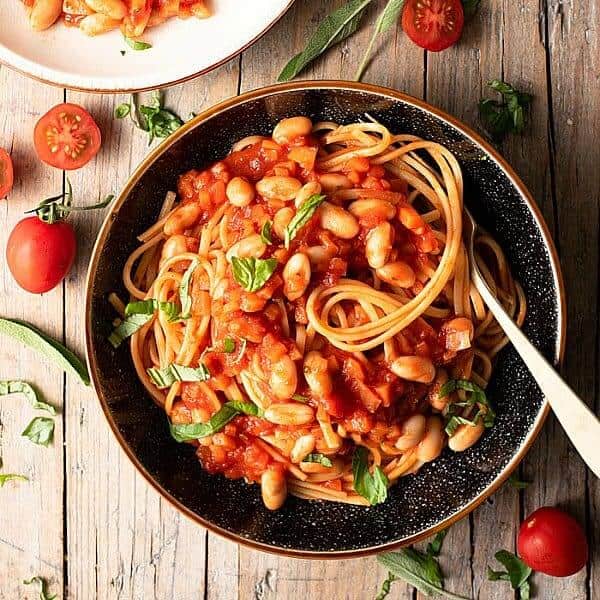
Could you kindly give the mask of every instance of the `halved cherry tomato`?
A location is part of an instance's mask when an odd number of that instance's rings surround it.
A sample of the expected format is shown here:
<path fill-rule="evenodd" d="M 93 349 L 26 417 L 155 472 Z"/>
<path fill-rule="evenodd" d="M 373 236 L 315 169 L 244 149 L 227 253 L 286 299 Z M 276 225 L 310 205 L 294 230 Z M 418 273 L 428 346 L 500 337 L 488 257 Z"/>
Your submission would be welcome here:
<path fill-rule="evenodd" d="M 91 160 L 97 153 L 101 144 L 101 133 L 93 118 L 85 109 L 77 105 L 65 103 L 57 105 L 39 119 L 34 131 L 34 144 L 39 158 L 44 162 L 59 169 L 70 170 L 78 169 Z"/>
<path fill-rule="evenodd" d="M 11 158 L 7 151 L 1 148 L 0 149 L 0 199 L 5 198 L 12 188 L 14 177 L 13 166 Z"/>
<path fill-rule="evenodd" d="M 577 521 L 568 514 L 556 508 L 550 507 L 543 507 L 532 513 L 521 525 L 518 537 L 518 554 L 526 564 L 533 569 L 552 576 L 561 577 L 572 575 L 580 570 L 586 565 L 588 557 L 588 544 L 583 530 Z"/>
<path fill-rule="evenodd" d="M 74 231 L 71 225 L 63 221 L 51 223 L 46 223 L 36 216 L 31 216 L 20 221 L 12 231 L 8 240 L 6 253 L 8 266 L 17 283 L 24 289 L 33 293 L 43 293 L 52 289 L 62 281 L 69 271 L 73 263 L 76 252 L 76 239 Z"/>
<path fill-rule="evenodd" d="M 403 29 L 410 39 L 419 46 L 427 50 L 437 52 L 445 49 L 456 43 L 460 37 L 464 26 L 464 12 L 461 0 L 407 0 L 403 10 L 402 19 L 402 25 Z"/>

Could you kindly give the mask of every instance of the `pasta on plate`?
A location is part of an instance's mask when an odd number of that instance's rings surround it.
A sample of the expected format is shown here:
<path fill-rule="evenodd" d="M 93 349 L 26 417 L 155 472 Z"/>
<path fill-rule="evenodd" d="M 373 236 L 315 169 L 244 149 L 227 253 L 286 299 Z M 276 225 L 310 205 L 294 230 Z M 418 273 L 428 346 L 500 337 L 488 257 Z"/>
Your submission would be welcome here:
<path fill-rule="evenodd" d="M 205 0 L 22 0 L 27 8 L 32 28 L 39 31 L 47 29 L 62 18 L 65 24 L 78 28 L 87 35 L 97 35 L 119 28 L 127 38 L 138 38 L 149 28 L 160 24 L 170 18 L 175 16 L 185 18 L 192 16 L 203 18 L 210 16 L 211 12 Z"/>
<path fill-rule="evenodd" d="M 131 335 L 131 354 L 139 377 L 157 404 L 164 407 L 174 439 L 196 445 L 198 458 L 206 471 L 260 483 L 265 506 L 274 510 L 282 506 L 288 493 L 301 497 L 367 505 L 385 501 L 389 485 L 437 458 L 446 446 L 459 452 L 473 445 L 495 418 L 484 391 L 492 372 L 492 361 L 507 340 L 470 282 L 468 258 L 461 238 L 463 190 L 461 168 L 452 153 L 440 144 L 410 135 L 393 134 L 374 120 L 342 126 L 298 116 L 279 121 L 270 137 L 250 136 L 237 142 L 228 156 L 208 168 L 182 174 L 177 195 L 168 193 L 157 222 L 138 238 L 143 243 L 130 255 L 122 274 L 131 301 L 126 305 L 114 294 L 109 298 L 121 316 L 110 339 L 115 347 Z M 476 241 L 478 261 L 491 288 L 520 326 L 525 316 L 525 299 L 520 286 L 513 280 L 501 248 L 485 234 Z"/>

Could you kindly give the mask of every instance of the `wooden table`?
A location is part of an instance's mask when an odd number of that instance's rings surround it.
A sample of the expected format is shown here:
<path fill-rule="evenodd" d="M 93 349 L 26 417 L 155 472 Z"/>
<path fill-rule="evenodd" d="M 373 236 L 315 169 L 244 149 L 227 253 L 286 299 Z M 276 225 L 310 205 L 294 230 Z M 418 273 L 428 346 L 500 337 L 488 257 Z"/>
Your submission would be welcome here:
<path fill-rule="evenodd" d="M 0 598 L 13 600 L 39 597 L 21 581 L 37 574 L 46 577 L 58 598 L 91 599 L 227 600 L 236 598 L 262 600 L 307 598 L 325 600 L 374 598 L 386 572 L 372 559 L 320 562 L 286 559 L 252 551 L 223 540 L 183 518 L 137 475 L 109 430 L 93 392 L 65 376 L 31 352 L 5 338 L 0 338 L 0 378 L 25 379 L 40 386 L 48 400 L 62 408 L 52 448 L 37 447 L 19 435 L 34 413 L 19 396 L 0 399 L 0 449 L 5 471 L 27 474 L 31 482 L 8 483 L 0 492 Z M 598 301 L 600 174 L 600 0 L 483 0 L 479 14 L 467 27 L 460 45 L 440 54 L 424 53 L 397 30 L 381 41 L 365 80 L 401 90 L 435 104 L 478 128 L 477 105 L 489 79 L 500 77 L 536 96 L 527 133 L 507 139 L 501 150 L 530 187 L 545 215 L 561 255 L 568 298 L 568 341 L 564 370 L 568 382 L 598 410 Z M 585 468 L 552 416 L 522 466 L 522 477 L 533 482 L 523 492 L 507 486 L 449 531 L 441 560 L 449 590 L 479 598 L 513 598 L 507 584 L 486 581 L 486 568 L 499 548 L 515 549 L 515 534 L 522 517 L 541 505 L 560 505 L 574 514 L 588 528 L 592 550 L 600 540 L 600 484 Z M 104 136 L 103 150 L 94 162 L 70 176 L 78 203 L 92 203 L 102 194 L 118 190 L 147 151 L 146 137 L 127 121 L 115 121 L 113 111 L 125 97 L 101 96 L 53 88 L 30 80 L 2 67 L 0 71 L 0 146 L 10 149 L 17 169 L 15 189 L 7 202 L 0 202 L 0 246 L 4 249 L 9 231 L 26 210 L 64 187 L 63 174 L 38 162 L 32 146 L 32 129 L 37 117 L 62 100 L 83 104 L 96 116 Z M 167 104 L 184 116 L 242 91 L 272 83 L 290 55 L 300 49 L 317 22 L 340 1 L 299 0 L 281 22 L 254 47 L 211 74 L 167 92 Z M 83 355 L 84 349 L 84 282 L 91 248 L 103 214 L 75 215 L 80 254 L 64 285 L 40 297 L 27 294 L 15 285 L 6 267 L 0 270 L 0 314 L 32 321 Z M 600 557 L 593 551 L 589 568 L 566 580 L 535 576 L 536 597 L 546 600 L 580 600 L 600 597 Z M 368 42 L 370 28 L 364 28 L 348 42 L 337 47 L 305 73 L 306 78 L 351 78 Z M 390 598 L 416 598 L 411 588 L 396 581 Z M 377 6 L 373 6 L 368 21 L 372 24 Z"/>

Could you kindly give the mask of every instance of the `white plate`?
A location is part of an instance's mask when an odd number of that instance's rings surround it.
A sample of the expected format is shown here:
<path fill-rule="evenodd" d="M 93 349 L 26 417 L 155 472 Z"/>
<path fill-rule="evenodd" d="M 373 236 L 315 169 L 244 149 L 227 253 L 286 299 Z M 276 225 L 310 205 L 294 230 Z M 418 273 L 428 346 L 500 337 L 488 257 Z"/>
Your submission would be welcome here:
<path fill-rule="evenodd" d="M 92 38 L 86 36 L 75 28 L 69 28 L 60 23 L 43 32 L 31 31 L 21 0 L 0 0 L 0 61 L 26 74 L 47 82 L 65 87 L 95 91 L 130 91 L 163 87 L 203 73 L 230 59 L 259 38 L 286 12 L 293 0 L 213 0 L 214 14 L 206 20 L 174 18 L 146 32 L 142 38 L 154 46 L 149 50 L 135 51 L 127 46 L 120 32 L 116 31 Z"/>

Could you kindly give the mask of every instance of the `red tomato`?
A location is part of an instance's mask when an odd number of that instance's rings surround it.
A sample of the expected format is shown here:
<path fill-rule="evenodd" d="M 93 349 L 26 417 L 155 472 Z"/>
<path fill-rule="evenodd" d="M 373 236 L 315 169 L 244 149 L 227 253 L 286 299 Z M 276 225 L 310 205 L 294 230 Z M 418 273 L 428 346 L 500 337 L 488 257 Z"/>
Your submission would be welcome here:
<path fill-rule="evenodd" d="M 402 25 L 403 29 L 410 39 L 419 46 L 427 50 L 437 52 L 445 49 L 456 43 L 461 35 L 464 24 L 464 13 L 461 0 L 431 0 L 426 3 L 419 0 L 407 0 L 402 13 Z"/>
<path fill-rule="evenodd" d="M 518 553 L 525 563 L 534 570 L 542 572 L 552 576 L 561 577 L 572 575 L 582 569 L 588 561 L 588 545 L 584 532 L 576 520 L 568 514 L 556 508 L 550 507 L 543 507 L 532 513 L 521 525 L 518 537 Z"/>
<path fill-rule="evenodd" d="M 6 150 L 0 148 L 0 199 L 5 198 L 12 188 L 14 176 L 12 160 Z"/>
<path fill-rule="evenodd" d="M 87 111 L 78 105 L 70 104 L 61 104 L 54 107 L 39 120 L 35 127 L 34 134 L 34 144 L 39 158 L 44 162 L 59 169 L 72 170 L 80 168 L 92 159 L 97 153 L 101 144 L 101 133 L 95 121 Z"/>
<path fill-rule="evenodd" d="M 6 253 L 8 266 L 14 278 L 23 289 L 33 293 L 43 293 L 52 289 L 62 281 L 69 271 L 73 263 L 76 252 L 76 239 L 74 231 L 70 224 L 60 221 L 50 224 L 46 223 L 36 216 L 31 216 L 20 221 L 12 231 L 8 240 Z"/>

